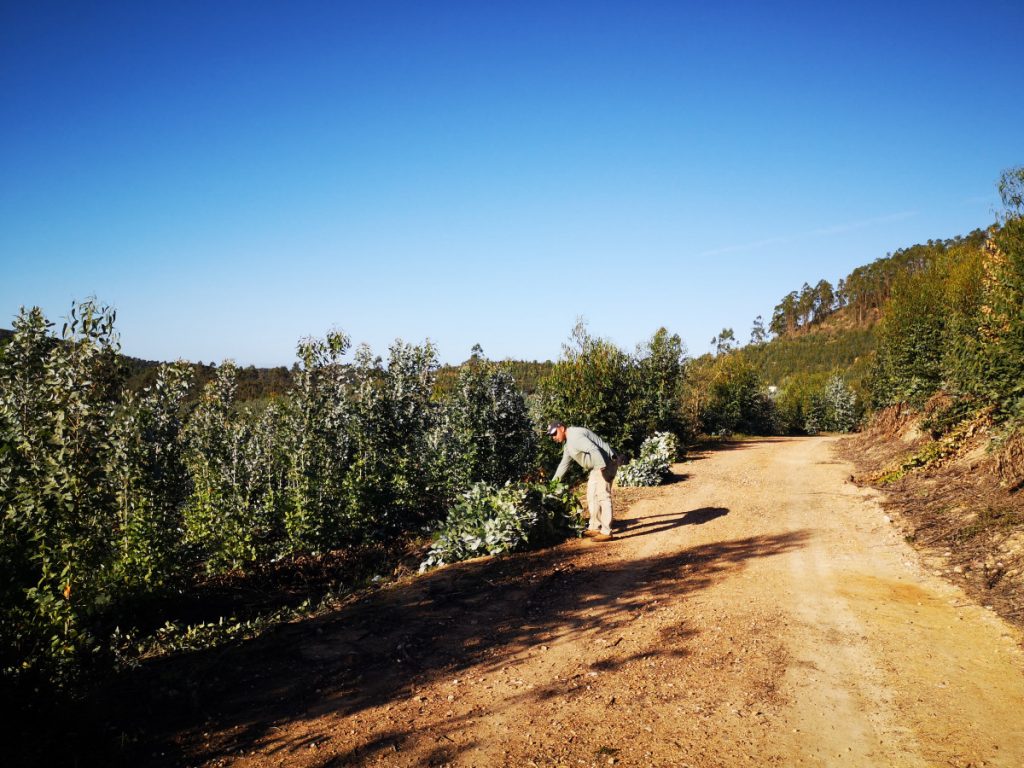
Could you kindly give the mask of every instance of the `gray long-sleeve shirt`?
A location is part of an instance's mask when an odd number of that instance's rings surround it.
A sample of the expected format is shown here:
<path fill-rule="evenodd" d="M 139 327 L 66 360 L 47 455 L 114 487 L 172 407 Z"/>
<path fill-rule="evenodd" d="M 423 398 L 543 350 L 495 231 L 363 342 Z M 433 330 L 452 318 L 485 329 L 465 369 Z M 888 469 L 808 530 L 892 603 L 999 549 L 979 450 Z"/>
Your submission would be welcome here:
<path fill-rule="evenodd" d="M 588 429 L 580 427 L 567 427 L 562 459 L 553 477 L 554 480 L 559 480 L 569 468 L 570 462 L 574 461 L 587 471 L 597 468 L 603 468 L 613 463 L 614 452 L 606 442 Z"/>

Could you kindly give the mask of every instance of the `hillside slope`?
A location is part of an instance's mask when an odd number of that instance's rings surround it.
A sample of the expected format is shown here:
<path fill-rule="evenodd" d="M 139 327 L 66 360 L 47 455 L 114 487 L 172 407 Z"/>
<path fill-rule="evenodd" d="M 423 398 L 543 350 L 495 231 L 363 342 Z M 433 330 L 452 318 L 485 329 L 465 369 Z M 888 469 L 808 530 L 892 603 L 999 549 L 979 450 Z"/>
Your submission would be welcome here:
<path fill-rule="evenodd" d="M 809 329 L 803 333 L 777 337 L 763 344 L 747 346 L 741 351 L 761 372 L 766 381 L 776 386 L 783 386 L 792 376 L 823 374 L 842 372 L 848 382 L 859 389 L 869 371 L 872 355 L 876 347 L 876 337 L 874 324 L 861 326 L 831 323 Z"/>
<path fill-rule="evenodd" d="M 1014 622 L 1024 622 L 1024 493 L 1024 440 L 1019 433 L 1006 442 L 1005 431 L 984 414 L 963 424 L 948 434 L 932 440 L 921 421 L 941 403 L 933 403 L 922 413 L 906 407 L 893 407 L 880 412 L 861 434 L 846 439 L 841 453 L 857 466 L 857 482 L 880 490 L 880 501 L 895 519 L 906 537 L 928 559 L 933 569 L 961 586 L 972 596 Z"/>

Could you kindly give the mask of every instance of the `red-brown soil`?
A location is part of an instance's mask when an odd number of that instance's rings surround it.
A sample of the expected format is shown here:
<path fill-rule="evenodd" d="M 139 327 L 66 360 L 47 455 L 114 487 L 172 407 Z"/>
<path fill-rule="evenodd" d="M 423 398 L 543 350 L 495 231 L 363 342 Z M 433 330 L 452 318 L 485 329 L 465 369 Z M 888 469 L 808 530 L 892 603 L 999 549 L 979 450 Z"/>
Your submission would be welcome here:
<path fill-rule="evenodd" d="M 134 764 L 217 766 L 699 766 L 1024 766 L 1024 658 L 1020 632 L 923 565 L 878 504 L 876 493 L 848 482 L 855 468 L 833 454 L 834 438 L 778 438 L 736 443 L 674 467 L 674 482 L 656 489 L 616 490 L 621 525 L 613 542 L 574 541 L 543 552 L 458 564 L 354 598 L 332 613 L 281 627 L 247 643 L 149 664 L 146 689 L 126 693 L 143 732 L 129 749 Z"/>

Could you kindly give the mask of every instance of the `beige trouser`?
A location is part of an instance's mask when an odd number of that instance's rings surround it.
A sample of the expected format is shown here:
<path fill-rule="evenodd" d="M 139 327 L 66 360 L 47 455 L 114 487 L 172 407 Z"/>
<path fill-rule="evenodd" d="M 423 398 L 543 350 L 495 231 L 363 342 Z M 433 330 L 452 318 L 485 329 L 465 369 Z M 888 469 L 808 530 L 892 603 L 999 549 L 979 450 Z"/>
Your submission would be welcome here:
<path fill-rule="evenodd" d="M 611 482 L 615 474 L 615 468 L 596 469 L 590 470 L 587 491 L 587 499 L 590 518 L 588 527 L 592 530 L 600 530 L 601 533 L 610 534 L 613 516 L 611 489 Z"/>

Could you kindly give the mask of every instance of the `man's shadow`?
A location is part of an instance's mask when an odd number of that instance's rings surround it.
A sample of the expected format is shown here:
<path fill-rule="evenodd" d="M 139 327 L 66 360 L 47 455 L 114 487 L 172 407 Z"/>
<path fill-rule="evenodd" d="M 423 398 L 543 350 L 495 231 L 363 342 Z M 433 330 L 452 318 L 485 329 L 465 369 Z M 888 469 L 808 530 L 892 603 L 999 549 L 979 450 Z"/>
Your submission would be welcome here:
<path fill-rule="evenodd" d="M 688 511 L 680 516 L 676 513 L 671 513 L 642 517 L 630 520 L 614 521 L 620 538 L 626 538 L 659 532 L 686 525 L 700 525 L 724 516 L 730 512 L 727 508 L 717 507 L 705 507 Z"/>

